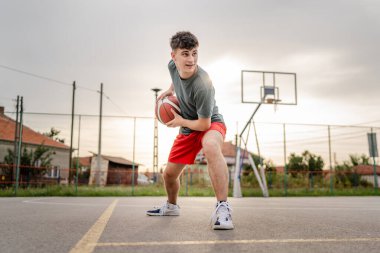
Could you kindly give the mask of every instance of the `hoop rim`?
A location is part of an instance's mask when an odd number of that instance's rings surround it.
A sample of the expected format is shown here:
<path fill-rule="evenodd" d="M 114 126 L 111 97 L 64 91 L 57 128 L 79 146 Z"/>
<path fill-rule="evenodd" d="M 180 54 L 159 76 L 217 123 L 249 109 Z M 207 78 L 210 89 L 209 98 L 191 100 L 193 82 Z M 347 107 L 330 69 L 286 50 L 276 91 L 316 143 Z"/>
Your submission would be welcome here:
<path fill-rule="evenodd" d="M 281 99 L 270 98 L 266 98 L 265 101 L 267 104 L 278 104 L 278 102 L 281 102 Z"/>

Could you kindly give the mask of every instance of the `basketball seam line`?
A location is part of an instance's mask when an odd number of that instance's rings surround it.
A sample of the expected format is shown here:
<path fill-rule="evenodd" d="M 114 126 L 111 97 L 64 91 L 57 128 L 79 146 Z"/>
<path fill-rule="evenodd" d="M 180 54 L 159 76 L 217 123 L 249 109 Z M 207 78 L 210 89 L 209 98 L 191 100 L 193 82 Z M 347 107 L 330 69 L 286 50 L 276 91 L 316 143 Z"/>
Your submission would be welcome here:
<path fill-rule="evenodd" d="M 166 100 L 168 100 L 167 103 L 174 107 L 180 114 L 181 112 L 181 111 L 179 107 L 173 102 L 168 99 Z"/>
<path fill-rule="evenodd" d="M 161 107 L 163 103 L 163 101 L 161 100 L 158 101 L 157 110 L 157 114 L 156 112 L 159 121 L 162 123 L 163 123 L 161 117 L 160 112 L 159 114 L 160 110 Z"/>
<path fill-rule="evenodd" d="M 180 106 L 178 106 L 170 100 L 167 98 L 165 98 L 159 101 L 160 102 L 158 108 L 158 114 L 157 112 L 160 122 L 164 124 L 165 124 L 162 120 L 160 114 L 160 109 L 163 104 L 166 103 L 170 105 L 180 113 L 181 113 L 181 111 L 179 107 Z M 164 105 L 164 111 L 165 111 L 167 116 L 171 116 L 170 115 L 166 107 Z"/>

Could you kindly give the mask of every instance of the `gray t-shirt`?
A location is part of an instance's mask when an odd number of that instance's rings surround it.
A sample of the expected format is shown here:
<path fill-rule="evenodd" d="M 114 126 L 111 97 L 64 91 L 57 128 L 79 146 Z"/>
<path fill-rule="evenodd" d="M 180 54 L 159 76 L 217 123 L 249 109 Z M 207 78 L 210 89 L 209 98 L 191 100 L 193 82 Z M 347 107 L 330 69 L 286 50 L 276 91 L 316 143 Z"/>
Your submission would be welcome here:
<path fill-rule="evenodd" d="M 222 115 L 218 113 L 218 107 L 216 106 L 215 95 L 215 91 L 207 72 L 198 66 L 197 72 L 189 79 L 181 79 L 173 59 L 168 63 L 168 67 L 173 83 L 176 96 L 179 101 L 182 116 L 184 119 L 195 120 L 199 118 L 211 118 L 211 122 L 224 122 Z M 187 135 L 194 131 L 186 127 L 180 127 L 180 133 Z"/>

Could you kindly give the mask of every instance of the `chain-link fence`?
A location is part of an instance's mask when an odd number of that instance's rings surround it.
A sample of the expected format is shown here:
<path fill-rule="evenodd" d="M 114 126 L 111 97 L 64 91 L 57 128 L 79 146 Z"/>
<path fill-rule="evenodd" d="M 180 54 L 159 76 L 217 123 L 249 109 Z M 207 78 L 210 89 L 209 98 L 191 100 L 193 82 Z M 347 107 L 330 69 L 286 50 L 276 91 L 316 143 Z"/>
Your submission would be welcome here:
<path fill-rule="evenodd" d="M 20 187 L 44 187 L 51 185 L 85 186 L 89 185 L 116 186 L 132 186 L 151 185 L 155 176 L 155 185 L 162 185 L 162 173 L 173 141 L 179 129 L 171 129 L 159 124 L 158 131 L 159 169 L 153 172 L 154 119 L 147 117 L 103 116 L 102 123 L 102 140 L 99 144 L 99 117 L 91 115 L 78 115 L 74 116 L 73 141 L 73 154 L 72 163 L 69 167 L 69 149 L 71 137 L 71 115 L 55 114 L 25 113 L 23 118 L 24 130 L 19 181 Z M 256 122 L 250 133 L 247 144 L 248 151 L 261 156 L 267 166 L 266 177 L 269 188 L 286 194 L 291 189 L 306 190 L 321 189 L 331 192 L 335 189 L 349 189 L 361 187 L 374 189 L 375 184 L 374 169 L 377 169 L 376 176 L 380 173 L 380 169 L 374 165 L 374 160 L 369 157 L 369 151 L 367 134 L 372 132 L 379 135 L 380 127 L 315 125 L 309 124 L 280 124 Z M 16 169 L 10 158 L 14 150 L 14 141 L 4 139 L 0 144 L 0 180 L 1 188 L 11 188 L 15 183 L 14 173 Z M 206 164 L 196 164 L 185 169 L 181 179 L 188 190 L 198 188 L 210 190 L 211 186 Z M 36 149 L 39 145 L 37 137 L 26 132 L 30 131 L 48 134 L 53 127 L 60 133 L 52 138 L 64 142 L 63 146 L 45 145 L 49 150 L 37 159 Z M 106 172 L 102 174 L 103 182 L 91 182 L 91 174 L 102 173 L 90 170 L 96 166 L 93 161 L 100 148 L 107 167 Z M 251 170 L 247 164 L 242 171 L 242 189 L 260 189 Z M 235 168 L 233 162 L 229 167 L 230 179 L 229 186 L 232 187 Z M 13 113 L 7 113 L 8 117 L 15 118 Z"/>

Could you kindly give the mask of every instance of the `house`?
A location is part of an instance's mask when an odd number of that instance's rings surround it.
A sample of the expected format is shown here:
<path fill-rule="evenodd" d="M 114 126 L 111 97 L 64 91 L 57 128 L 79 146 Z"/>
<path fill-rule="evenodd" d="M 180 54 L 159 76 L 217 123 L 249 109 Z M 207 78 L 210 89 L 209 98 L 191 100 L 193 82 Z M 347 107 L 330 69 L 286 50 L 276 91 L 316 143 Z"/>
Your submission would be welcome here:
<path fill-rule="evenodd" d="M 45 176 L 45 178 L 58 179 L 56 180 L 62 183 L 67 183 L 68 177 L 69 160 L 70 152 L 70 148 L 64 144 L 54 140 L 40 133 L 39 133 L 24 125 L 23 124 L 22 145 L 22 149 L 24 148 L 34 150 L 39 146 L 42 145 L 49 148 L 53 153 L 51 163 L 52 167 Z M 4 107 L 0 107 L 0 164 L 3 164 L 5 156 L 8 154 L 8 149 L 14 150 L 15 133 L 16 123 L 13 119 L 9 117 L 4 114 Z M 0 168 L 0 174 L 2 172 Z"/>
<path fill-rule="evenodd" d="M 81 185 L 88 185 L 91 166 L 91 163 L 92 157 L 90 156 L 87 157 L 79 157 L 79 161 L 77 157 L 74 157 L 73 160 L 73 167 L 75 171 L 77 167 L 78 165 L 78 184 Z"/>
<path fill-rule="evenodd" d="M 276 166 L 275 168 L 275 172 L 278 174 L 284 174 L 285 172 L 285 167 L 283 166 Z"/>
<path fill-rule="evenodd" d="M 236 161 L 236 152 L 237 146 L 230 141 L 226 142 L 224 142 L 222 146 L 222 153 L 226 161 L 229 173 L 230 184 L 232 179 L 233 181 L 235 171 Z M 197 155 L 195 160 L 195 164 L 191 166 L 190 173 L 199 174 L 202 176 L 205 174 L 207 175 L 207 162 L 203 152 L 203 150 L 201 150 Z M 250 165 L 248 156 L 253 154 L 254 153 L 248 151 L 248 150 L 242 148 L 241 151 L 241 157 L 243 165 Z"/>
<path fill-rule="evenodd" d="M 236 162 L 236 150 L 237 146 L 234 144 L 232 144 L 232 140 L 228 142 L 224 142 L 222 148 L 222 153 L 226 161 L 228 167 L 234 167 Z M 249 163 L 248 155 L 251 154 L 251 155 L 253 154 L 245 149 L 241 149 L 241 157 L 243 158 L 242 163 L 248 165 Z M 203 150 L 201 150 L 197 155 L 195 161 L 197 163 L 202 164 L 206 164 L 207 162 L 203 152 Z"/>
<path fill-rule="evenodd" d="M 180 179 L 182 184 L 187 181 L 191 184 L 196 182 L 201 183 L 206 182 L 208 185 L 210 180 L 208 173 L 207 166 L 207 162 L 203 152 L 202 149 L 197 155 L 195 159 L 194 164 L 186 166 L 181 175 Z M 229 184 L 231 184 L 234 178 L 236 157 L 236 150 L 237 146 L 230 141 L 228 142 L 224 142 L 222 148 L 222 153 L 227 164 L 229 175 Z M 252 155 L 253 153 L 246 150 L 247 149 L 242 149 L 241 152 L 242 161 L 244 165 L 250 165 L 248 155 Z M 166 166 L 164 163 L 160 170 L 159 174 L 157 178 L 157 182 L 163 182 L 162 173 Z M 154 178 L 153 172 L 146 172 L 145 175 L 152 179 Z"/>
<path fill-rule="evenodd" d="M 358 166 L 354 166 L 353 169 L 354 173 L 361 175 L 361 179 L 366 181 L 374 185 L 375 185 L 374 168 L 374 166 L 372 165 L 356 165 Z M 378 188 L 380 188 L 379 186 L 380 182 L 380 166 L 376 165 L 376 173 L 378 185 Z"/>
<path fill-rule="evenodd" d="M 110 185 L 132 185 L 132 180 L 133 170 L 134 168 L 134 184 L 137 185 L 138 175 L 138 171 L 139 163 L 134 163 L 127 159 L 121 157 L 117 157 L 105 155 L 101 155 L 100 164 L 100 172 L 99 170 L 98 157 L 95 153 L 92 157 L 84 158 L 79 158 L 83 161 L 87 161 L 91 160 L 90 171 L 89 185 L 93 185 L 100 184 L 101 186 Z M 99 178 L 96 177 L 100 174 Z M 99 180 L 99 182 L 96 181 Z"/>

